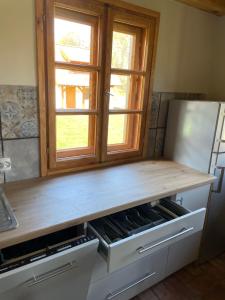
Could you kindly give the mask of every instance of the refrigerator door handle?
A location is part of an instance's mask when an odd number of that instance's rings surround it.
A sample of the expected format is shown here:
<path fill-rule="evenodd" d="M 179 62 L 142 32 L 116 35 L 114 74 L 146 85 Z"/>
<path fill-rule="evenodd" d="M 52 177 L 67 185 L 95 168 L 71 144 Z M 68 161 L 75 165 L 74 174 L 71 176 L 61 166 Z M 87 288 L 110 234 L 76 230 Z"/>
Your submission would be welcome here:
<path fill-rule="evenodd" d="M 217 169 L 221 171 L 218 184 L 217 189 L 212 189 L 212 191 L 210 192 L 217 193 L 221 193 L 223 184 L 223 180 L 224 176 L 225 167 L 217 166 L 216 166 L 215 170 Z"/>

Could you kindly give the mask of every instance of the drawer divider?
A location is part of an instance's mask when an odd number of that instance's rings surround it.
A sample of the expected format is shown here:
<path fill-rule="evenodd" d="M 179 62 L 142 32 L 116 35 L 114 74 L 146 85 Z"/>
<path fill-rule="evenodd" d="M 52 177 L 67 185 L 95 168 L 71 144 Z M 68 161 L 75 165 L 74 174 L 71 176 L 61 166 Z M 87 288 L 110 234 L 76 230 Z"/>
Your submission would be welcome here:
<path fill-rule="evenodd" d="M 143 246 L 143 247 L 138 248 L 137 251 L 139 254 L 146 253 L 144 252 L 149 251 L 158 246 L 174 239 L 181 236 L 194 230 L 194 227 L 189 227 L 191 228 L 184 228 L 179 232 L 169 237 L 154 244 L 148 247 Z"/>

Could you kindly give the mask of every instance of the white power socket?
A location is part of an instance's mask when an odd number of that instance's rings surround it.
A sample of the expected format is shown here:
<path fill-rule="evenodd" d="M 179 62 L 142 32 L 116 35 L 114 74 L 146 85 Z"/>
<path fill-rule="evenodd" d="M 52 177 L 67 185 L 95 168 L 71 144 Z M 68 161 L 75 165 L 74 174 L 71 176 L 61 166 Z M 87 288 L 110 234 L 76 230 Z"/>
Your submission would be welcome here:
<path fill-rule="evenodd" d="M 4 158 L 0 158 L 0 172 L 3 171 L 7 171 L 11 170 L 11 159 L 9 158 L 2 157 Z"/>

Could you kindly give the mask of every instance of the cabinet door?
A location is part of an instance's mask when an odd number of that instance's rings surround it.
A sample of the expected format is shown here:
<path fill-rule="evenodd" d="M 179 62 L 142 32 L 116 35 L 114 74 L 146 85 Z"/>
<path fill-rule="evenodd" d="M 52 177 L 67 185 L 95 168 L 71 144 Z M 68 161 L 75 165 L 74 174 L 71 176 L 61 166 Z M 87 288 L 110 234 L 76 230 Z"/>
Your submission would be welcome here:
<path fill-rule="evenodd" d="M 199 253 L 200 244 L 201 240 L 202 232 L 198 232 L 194 234 L 173 244 L 169 247 L 168 256 L 168 258 L 166 270 L 166 276 L 167 276 L 173 273 L 194 261 L 198 259 Z"/>
<path fill-rule="evenodd" d="M 210 185 L 206 185 L 206 186 L 199 187 L 182 193 L 177 194 L 176 201 L 179 205 L 180 204 L 187 209 L 191 210 L 192 211 L 196 210 L 200 208 L 207 207 L 208 199 L 209 197 Z"/>
<path fill-rule="evenodd" d="M 165 271 L 168 252 L 168 247 L 160 250 L 156 253 L 143 258 L 136 262 L 131 264 L 130 265 L 112 273 L 108 273 L 108 275 L 103 279 L 91 283 L 88 296 L 88 300 L 128 300 L 160 281 L 165 277 Z"/>
<path fill-rule="evenodd" d="M 82 300 L 86 300 L 89 285 L 91 277 L 91 273 L 95 262 L 98 244 L 98 240 L 96 239 L 83 244 L 47 257 L 43 259 L 18 268 L 2 274 L 0 274 L 0 299 L 3 300 L 63 300 L 61 299 L 70 300 L 76 299 Z"/>

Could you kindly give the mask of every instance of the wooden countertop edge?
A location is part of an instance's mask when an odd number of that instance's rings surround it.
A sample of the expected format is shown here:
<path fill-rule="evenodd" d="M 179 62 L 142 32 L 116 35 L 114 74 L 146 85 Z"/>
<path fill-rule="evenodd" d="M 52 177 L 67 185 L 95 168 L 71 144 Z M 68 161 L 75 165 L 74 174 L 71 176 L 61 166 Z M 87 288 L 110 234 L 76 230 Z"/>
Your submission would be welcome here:
<path fill-rule="evenodd" d="M 130 208 L 150 202 L 158 200 L 161 198 L 171 196 L 175 194 L 193 189 L 202 186 L 213 183 L 216 177 L 209 175 L 209 178 L 195 184 L 184 186 L 181 188 L 176 188 L 176 192 L 174 189 L 170 191 L 158 193 L 159 194 L 149 197 L 148 197 L 134 201 L 131 203 L 119 206 L 113 207 L 107 210 L 103 210 L 98 213 L 87 215 L 83 217 L 71 220 L 41 229 L 40 230 L 32 231 L 23 235 L 24 234 L 19 234 L 19 236 L 11 237 L 3 242 L 0 242 L 0 249 L 15 245 L 19 243 L 23 242 L 43 236 L 49 234 L 77 225 L 108 215 L 114 213 Z"/>

